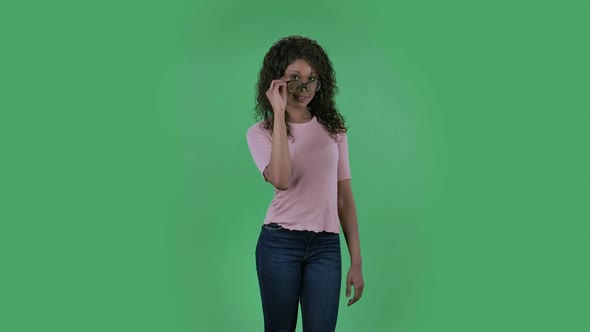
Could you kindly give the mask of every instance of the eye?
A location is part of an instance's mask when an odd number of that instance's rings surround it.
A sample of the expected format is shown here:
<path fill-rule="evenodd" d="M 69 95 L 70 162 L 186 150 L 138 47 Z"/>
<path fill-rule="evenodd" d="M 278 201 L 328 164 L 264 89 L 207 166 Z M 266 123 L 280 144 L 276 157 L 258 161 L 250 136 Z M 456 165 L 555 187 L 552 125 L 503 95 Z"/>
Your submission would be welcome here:
<path fill-rule="evenodd" d="M 299 76 L 297 75 L 291 75 L 291 78 L 297 80 L 299 80 Z"/>

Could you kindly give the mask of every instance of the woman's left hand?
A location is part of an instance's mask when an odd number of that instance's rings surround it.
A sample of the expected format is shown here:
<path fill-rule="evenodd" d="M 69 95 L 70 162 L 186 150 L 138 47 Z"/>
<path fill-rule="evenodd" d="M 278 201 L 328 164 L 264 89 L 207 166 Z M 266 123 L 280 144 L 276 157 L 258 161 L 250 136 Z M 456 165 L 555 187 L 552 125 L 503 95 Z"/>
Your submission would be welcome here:
<path fill-rule="evenodd" d="M 362 295 L 364 286 L 364 282 L 362 274 L 362 265 L 351 265 L 351 266 L 347 275 L 346 285 L 346 298 L 350 297 L 351 291 L 351 285 L 354 286 L 354 297 L 348 301 L 348 306 L 352 305 L 360 299 Z"/>

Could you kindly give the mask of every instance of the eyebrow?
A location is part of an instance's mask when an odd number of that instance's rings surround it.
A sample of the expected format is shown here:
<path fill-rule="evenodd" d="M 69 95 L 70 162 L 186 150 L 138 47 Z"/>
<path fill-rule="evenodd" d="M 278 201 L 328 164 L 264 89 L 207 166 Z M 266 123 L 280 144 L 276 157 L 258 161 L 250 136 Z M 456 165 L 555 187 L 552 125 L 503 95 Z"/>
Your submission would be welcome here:
<path fill-rule="evenodd" d="M 290 70 L 287 72 L 295 72 L 301 74 L 299 71 L 295 70 Z M 309 74 L 311 75 L 312 74 L 316 74 L 317 76 L 317 73 L 313 71 Z"/>

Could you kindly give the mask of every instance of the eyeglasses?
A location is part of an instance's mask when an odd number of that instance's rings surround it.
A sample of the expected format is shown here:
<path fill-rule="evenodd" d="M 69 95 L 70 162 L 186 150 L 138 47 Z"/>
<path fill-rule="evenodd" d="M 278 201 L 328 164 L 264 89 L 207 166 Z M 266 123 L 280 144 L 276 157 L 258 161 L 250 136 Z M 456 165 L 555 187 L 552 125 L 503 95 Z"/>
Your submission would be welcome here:
<path fill-rule="evenodd" d="M 315 92 L 319 90 L 321 85 L 319 81 L 317 80 L 310 81 L 306 83 L 304 83 L 300 81 L 294 80 L 290 80 L 292 81 L 286 81 L 288 90 L 293 93 L 297 93 L 302 91 L 304 87 L 308 92 Z"/>

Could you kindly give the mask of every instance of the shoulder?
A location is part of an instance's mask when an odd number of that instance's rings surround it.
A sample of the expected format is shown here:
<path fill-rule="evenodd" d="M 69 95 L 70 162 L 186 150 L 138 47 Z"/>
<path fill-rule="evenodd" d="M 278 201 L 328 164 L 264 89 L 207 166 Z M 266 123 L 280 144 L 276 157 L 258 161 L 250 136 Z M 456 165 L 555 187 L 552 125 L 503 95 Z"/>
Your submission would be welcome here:
<path fill-rule="evenodd" d="M 338 143 L 347 142 L 347 133 L 345 130 L 344 132 L 340 132 L 335 135 L 336 139 Z"/>
<path fill-rule="evenodd" d="M 271 138 L 270 132 L 266 129 L 263 126 L 263 120 L 257 122 L 252 125 L 247 129 L 246 134 L 248 140 L 258 137 L 264 137 Z"/>

